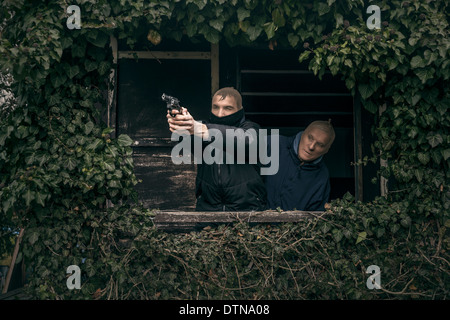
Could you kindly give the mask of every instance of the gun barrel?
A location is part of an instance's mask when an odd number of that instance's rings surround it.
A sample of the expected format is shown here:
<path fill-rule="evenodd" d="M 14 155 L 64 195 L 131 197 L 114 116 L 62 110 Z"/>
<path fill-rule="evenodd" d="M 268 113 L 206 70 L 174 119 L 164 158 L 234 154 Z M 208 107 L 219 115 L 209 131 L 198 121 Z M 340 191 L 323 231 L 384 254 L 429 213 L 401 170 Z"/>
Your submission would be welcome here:
<path fill-rule="evenodd" d="M 168 102 L 166 103 L 173 105 L 171 106 L 176 106 L 178 107 L 180 102 L 179 101 L 177 98 L 167 95 L 163 93 L 162 97 L 161 97 L 163 101 Z"/>

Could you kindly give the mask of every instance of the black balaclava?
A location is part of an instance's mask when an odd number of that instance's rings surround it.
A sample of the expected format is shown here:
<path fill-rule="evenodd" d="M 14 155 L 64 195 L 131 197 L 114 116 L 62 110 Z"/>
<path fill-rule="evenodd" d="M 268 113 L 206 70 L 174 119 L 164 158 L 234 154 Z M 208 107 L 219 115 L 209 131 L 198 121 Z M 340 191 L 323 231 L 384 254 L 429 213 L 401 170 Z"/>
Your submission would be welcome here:
<path fill-rule="evenodd" d="M 211 122 L 209 123 L 238 127 L 241 121 L 244 116 L 244 110 L 242 107 L 241 109 L 234 113 L 223 117 L 219 117 L 215 116 L 211 111 L 210 116 L 209 120 Z"/>

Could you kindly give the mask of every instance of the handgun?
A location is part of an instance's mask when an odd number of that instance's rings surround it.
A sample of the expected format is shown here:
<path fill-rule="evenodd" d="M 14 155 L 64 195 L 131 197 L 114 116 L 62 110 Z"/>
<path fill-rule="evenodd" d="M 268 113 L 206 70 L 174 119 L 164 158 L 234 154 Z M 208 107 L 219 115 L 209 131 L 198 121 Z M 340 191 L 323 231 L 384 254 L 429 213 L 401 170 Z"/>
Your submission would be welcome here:
<path fill-rule="evenodd" d="M 167 103 L 167 109 L 172 117 L 174 117 L 177 115 L 172 113 L 173 110 L 178 110 L 181 114 L 182 110 L 182 106 L 181 108 L 179 99 L 176 98 L 165 94 L 166 93 L 163 93 L 161 99 Z"/>

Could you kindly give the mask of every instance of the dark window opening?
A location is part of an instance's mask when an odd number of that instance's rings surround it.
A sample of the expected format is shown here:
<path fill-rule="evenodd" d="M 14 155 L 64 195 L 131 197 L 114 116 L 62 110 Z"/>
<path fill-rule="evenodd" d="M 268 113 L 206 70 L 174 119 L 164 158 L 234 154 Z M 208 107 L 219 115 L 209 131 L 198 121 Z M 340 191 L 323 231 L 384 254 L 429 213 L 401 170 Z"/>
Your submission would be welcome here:
<path fill-rule="evenodd" d="M 196 165 L 173 165 L 170 155 L 172 147 L 175 143 L 171 141 L 165 114 L 165 105 L 161 98 L 162 93 L 175 96 L 187 107 L 196 120 L 206 120 L 210 112 L 214 61 L 209 46 L 202 44 L 185 46 L 181 43 L 158 47 L 158 52 L 139 51 L 142 55 L 138 59 L 123 54 L 128 49 L 119 44 L 117 87 L 117 104 L 113 110 L 117 135 L 125 133 L 138 143 L 133 147 L 136 176 L 143 181 L 136 186 L 140 199 L 146 207 L 153 209 L 168 210 L 193 211 L 195 207 L 195 187 Z M 277 128 L 284 135 L 292 135 L 303 129 L 312 121 L 332 119 L 336 134 L 335 142 L 324 158 L 330 173 L 331 191 L 331 200 L 338 198 L 348 192 L 355 194 L 358 190 L 354 167 L 350 164 L 355 161 L 355 102 L 341 79 L 328 73 L 320 80 L 303 64 L 298 63 L 299 52 L 295 50 L 231 48 L 221 44 L 218 59 L 219 66 L 218 79 L 219 87 L 233 86 L 241 92 L 247 117 L 267 129 Z M 181 52 L 179 56 L 173 56 L 173 52 Z"/>

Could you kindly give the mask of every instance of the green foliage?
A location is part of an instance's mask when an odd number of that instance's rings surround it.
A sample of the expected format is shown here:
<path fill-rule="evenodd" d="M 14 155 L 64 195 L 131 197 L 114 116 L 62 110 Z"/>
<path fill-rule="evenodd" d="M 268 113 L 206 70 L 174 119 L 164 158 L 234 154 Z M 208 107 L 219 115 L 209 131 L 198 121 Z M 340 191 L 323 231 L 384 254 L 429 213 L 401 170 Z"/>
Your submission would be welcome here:
<path fill-rule="evenodd" d="M 11 75 L 16 107 L 2 113 L 0 131 L 0 214 L 2 226 L 25 227 L 23 254 L 32 270 L 28 291 L 36 298 L 92 299 L 195 299 L 199 298 L 280 299 L 344 299 L 409 298 L 445 299 L 448 295 L 449 271 L 448 253 L 450 220 L 449 73 L 448 6 L 445 1 L 379 1 L 383 23 L 381 30 L 370 30 L 365 26 L 367 4 L 363 1 L 287 0 L 196 0 L 134 1 L 84 1 L 82 5 L 82 29 L 70 30 L 65 27 L 67 3 L 63 1 L 7 1 L 0 7 L 0 72 Z M 296 224 L 250 226 L 244 222 L 186 234 L 167 234 L 152 227 L 152 213 L 140 207 L 118 204 L 134 199 L 136 179 L 133 170 L 131 139 L 124 135 L 112 137 L 113 130 L 100 121 L 110 83 L 110 70 L 114 68 L 109 42 L 111 34 L 125 40 L 131 48 L 138 42 L 149 40 L 146 46 L 152 48 L 165 39 L 218 42 L 224 41 L 231 45 L 265 44 L 271 49 L 278 47 L 299 49 L 299 61 L 308 61 L 310 69 L 320 78 L 326 72 L 341 76 L 349 89 L 375 117 L 373 154 L 365 156 L 365 161 L 385 160 L 387 164 L 378 174 L 390 180 L 388 194 L 369 203 L 357 202 L 349 195 L 332 203 L 329 214 Z M 83 273 L 81 290 L 67 290 L 65 269 L 72 264 L 80 265 Z M 382 273 L 382 290 L 367 290 L 365 268 L 372 264 L 380 266 Z M 105 210 L 106 200 L 117 206 Z"/>
<path fill-rule="evenodd" d="M 54 219 L 48 221 L 46 225 L 29 228 L 24 239 L 24 254 L 33 261 L 34 275 L 27 290 L 32 296 L 48 299 L 396 299 L 400 298 L 443 299 L 448 295 L 448 265 L 444 258 L 449 244 L 444 239 L 448 226 L 443 226 L 436 220 L 418 223 L 410 215 L 407 202 L 392 204 L 383 198 L 371 204 L 357 203 L 348 195 L 334 202 L 328 215 L 320 215 L 300 223 L 273 226 L 264 224 L 251 227 L 244 221 L 188 233 L 167 233 L 156 229 L 152 222 L 153 213 L 140 207 L 121 206 L 105 211 L 92 211 L 81 226 L 77 215 L 69 215 L 64 222 Z M 82 271 L 82 290 L 67 290 L 65 268 L 72 264 L 79 265 Z M 373 264 L 381 268 L 382 290 L 368 290 L 366 268 Z"/>

